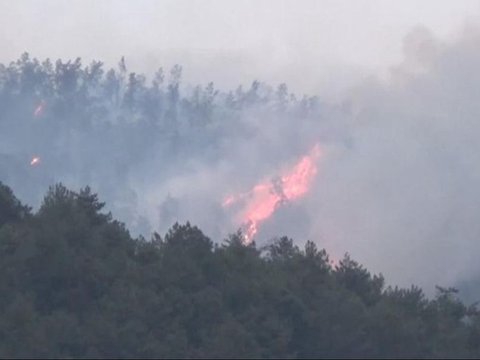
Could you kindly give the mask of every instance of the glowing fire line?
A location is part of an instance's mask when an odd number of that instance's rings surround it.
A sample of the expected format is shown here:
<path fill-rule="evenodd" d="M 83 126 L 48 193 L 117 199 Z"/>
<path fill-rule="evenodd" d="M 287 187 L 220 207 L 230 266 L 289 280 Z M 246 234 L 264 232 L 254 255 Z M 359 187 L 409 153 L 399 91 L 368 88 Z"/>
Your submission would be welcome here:
<path fill-rule="evenodd" d="M 255 186 L 250 192 L 226 197 L 222 204 L 224 207 L 228 207 L 238 202 L 245 202 L 244 210 L 240 212 L 238 221 L 242 224 L 244 229 L 245 243 L 250 243 L 257 232 L 260 224 L 271 216 L 276 210 L 280 206 L 286 202 L 300 198 L 308 192 L 312 181 L 317 173 L 317 167 L 316 162 L 321 154 L 320 146 L 317 143 L 308 154 L 301 158 L 297 164 L 288 172 L 282 176 L 271 181 L 265 181 Z"/>

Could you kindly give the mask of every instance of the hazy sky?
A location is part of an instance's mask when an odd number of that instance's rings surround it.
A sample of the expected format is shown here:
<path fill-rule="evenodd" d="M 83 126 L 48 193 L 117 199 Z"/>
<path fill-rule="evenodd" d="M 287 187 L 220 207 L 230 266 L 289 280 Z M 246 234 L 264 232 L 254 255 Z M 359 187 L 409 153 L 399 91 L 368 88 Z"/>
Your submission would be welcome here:
<path fill-rule="evenodd" d="M 185 77 L 192 82 L 205 82 L 212 80 L 220 86 L 234 86 L 239 83 L 249 84 L 254 78 L 274 83 L 286 81 L 298 92 L 335 91 L 366 73 L 380 73 L 402 58 L 402 38 L 415 26 L 422 25 L 428 28 L 437 36 L 447 39 L 455 35 L 470 18 L 476 18 L 480 12 L 480 2 L 468 0 L 444 1 L 437 0 L 407 1 L 326 0 L 322 1 L 247 0 L 241 1 L 211 0 L 169 0 L 165 1 L 139 0 L 134 1 L 112 0 L 0 0 L 0 61 L 7 62 L 18 57 L 22 52 L 28 51 L 35 57 L 100 59 L 114 65 L 123 54 L 132 71 L 148 72 L 161 65 L 169 67 L 176 62 L 183 64 Z M 309 75 L 298 76 L 301 72 Z"/>

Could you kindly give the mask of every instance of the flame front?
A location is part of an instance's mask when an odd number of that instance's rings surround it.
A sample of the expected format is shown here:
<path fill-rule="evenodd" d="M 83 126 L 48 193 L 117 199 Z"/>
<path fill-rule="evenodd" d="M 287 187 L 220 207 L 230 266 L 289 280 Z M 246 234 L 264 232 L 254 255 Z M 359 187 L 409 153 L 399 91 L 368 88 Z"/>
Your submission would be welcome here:
<path fill-rule="evenodd" d="M 243 200 L 245 203 L 244 208 L 239 215 L 239 221 L 243 226 L 245 239 L 245 243 L 250 243 L 257 232 L 260 224 L 271 216 L 279 206 L 286 202 L 297 199 L 305 195 L 309 191 L 312 181 L 317 173 L 317 161 L 321 154 L 320 146 L 317 143 L 310 152 L 306 155 L 288 172 L 279 178 L 270 181 L 266 181 L 257 185 L 249 192 L 245 194 L 235 195 L 228 196 L 223 202 L 223 206 L 226 207 Z"/>

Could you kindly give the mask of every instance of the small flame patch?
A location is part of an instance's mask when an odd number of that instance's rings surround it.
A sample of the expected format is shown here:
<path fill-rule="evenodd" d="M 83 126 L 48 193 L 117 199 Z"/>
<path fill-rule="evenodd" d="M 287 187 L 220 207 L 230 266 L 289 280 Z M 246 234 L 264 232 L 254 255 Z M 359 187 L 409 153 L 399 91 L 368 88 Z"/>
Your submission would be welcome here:
<path fill-rule="evenodd" d="M 43 113 L 46 105 L 46 103 L 43 99 L 37 106 L 35 109 L 33 114 L 35 118 L 36 118 L 40 117 Z"/>
<path fill-rule="evenodd" d="M 32 158 L 30 162 L 30 164 L 31 166 L 35 166 L 39 164 L 40 162 L 40 157 L 36 156 Z"/>

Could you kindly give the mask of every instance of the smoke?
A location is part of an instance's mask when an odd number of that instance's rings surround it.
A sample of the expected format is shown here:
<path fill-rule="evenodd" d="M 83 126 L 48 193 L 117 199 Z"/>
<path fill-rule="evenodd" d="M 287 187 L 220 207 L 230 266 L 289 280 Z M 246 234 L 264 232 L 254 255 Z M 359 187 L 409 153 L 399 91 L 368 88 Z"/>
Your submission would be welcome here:
<path fill-rule="evenodd" d="M 314 195 L 308 199 L 308 213 L 314 216 L 310 236 L 315 237 L 320 234 L 326 246 L 337 254 L 347 251 L 375 271 L 381 271 L 394 283 L 405 285 L 416 283 L 432 289 L 434 283 L 453 285 L 460 279 L 479 277 L 480 266 L 476 254 L 479 248 L 480 224 L 477 217 L 480 212 L 480 192 L 478 188 L 480 177 L 480 141 L 480 74 L 478 67 L 480 56 L 480 34 L 476 28 L 468 27 L 455 42 L 443 43 L 422 27 L 414 30 L 404 40 L 405 58 L 402 64 L 392 69 L 390 80 L 386 84 L 373 80 L 358 87 L 349 99 L 351 147 L 336 148 L 324 161 Z"/>

